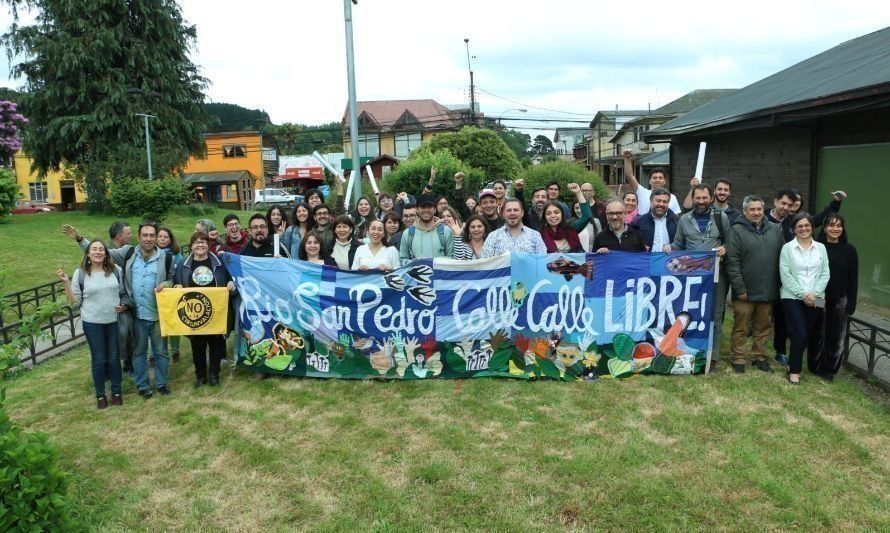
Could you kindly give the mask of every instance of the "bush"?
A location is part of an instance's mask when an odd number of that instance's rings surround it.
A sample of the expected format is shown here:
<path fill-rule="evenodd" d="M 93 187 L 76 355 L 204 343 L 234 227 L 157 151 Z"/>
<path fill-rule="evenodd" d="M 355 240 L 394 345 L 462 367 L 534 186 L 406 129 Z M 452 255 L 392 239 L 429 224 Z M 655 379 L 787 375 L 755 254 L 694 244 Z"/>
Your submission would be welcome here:
<path fill-rule="evenodd" d="M 108 199 L 113 213 L 122 216 L 138 216 L 145 220 L 152 220 L 160 222 L 173 207 L 186 202 L 190 197 L 190 192 L 187 184 L 175 178 L 170 178 L 151 180 L 128 178 L 113 182 L 109 187 Z"/>
<path fill-rule="evenodd" d="M 531 193 L 535 188 L 544 187 L 551 181 L 559 181 L 562 193 L 562 201 L 573 202 L 574 198 L 567 188 L 568 183 L 589 183 L 593 185 L 596 198 L 603 201 L 610 195 L 601 178 L 598 174 L 588 171 L 582 166 L 565 161 L 556 161 L 532 166 L 524 170 L 522 174 L 525 183 L 524 188 L 526 198 L 531 198 Z"/>
<path fill-rule="evenodd" d="M 429 148 L 424 146 L 413 151 L 410 156 L 385 177 L 381 185 L 381 190 L 395 195 L 403 191 L 415 195 L 419 195 L 428 182 L 431 168 L 436 167 L 437 175 L 433 188 L 433 194 L 446 196 L 453 205 L 454 182 L 452 177 L 458 172 L 465 172 L 464 185 L 465 195 L 475 194 L 481 187 L 485 178 L 483 172 L 466 164 L 453 155 L 446 149 L 433 153 Z"/>
<path fill-rule="evenodd" d="M 183 205 L 177 205 L 172 208 L 170 212 L 181 215 L 194 216 L 212 216 L 218 214 L 218 209 L 213 204 L 194 203 L 193 204 Z"/>
<path fill-rule="evenodd" d="M 0 389 L 0 531 L 31 531 L 64 530 L 68 524 L 67 477 L 58 467 L 59 452 L 42 434 L 24 433 L 10 421 L 3 406 L 3 393 Z"/>
<path fill-rule="evenodd" d="M 482 180 L 487 181 L 498 179 L 513 180 L 519 175 L 521 168 L 516 155 L 498 134 L 494 131 L 468 126 L 457 132 L 452 132 L 435 135 L 428 144 L 432 152 L 436 153 L 443 150 L 447 150 L 466 165 L 479 169 L 484 173 Z"/>
<path fill-rule="evenodd" d="M 17 200 L 19 197 L 19 190 L 12 173 L 4 169 L 0 171 L 0 221 L 3 221 L 6 217 L 10 215 L 11 211 L 16 205 Z"/>

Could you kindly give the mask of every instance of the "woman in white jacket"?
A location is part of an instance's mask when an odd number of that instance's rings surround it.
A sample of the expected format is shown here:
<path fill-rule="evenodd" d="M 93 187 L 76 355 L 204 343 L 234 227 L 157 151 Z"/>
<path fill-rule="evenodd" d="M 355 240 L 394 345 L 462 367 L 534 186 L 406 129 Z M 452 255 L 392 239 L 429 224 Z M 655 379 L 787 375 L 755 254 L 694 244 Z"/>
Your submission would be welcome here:
<path fill-rule="evenodd" d="M 780 298 L 791 343 L 791 347 L 789 360 L 788 381 L 793 384 L 799 384 L 804 349 L 808 350 L 808 365 L 812 369 L 814 357 L 818 354 L 822 341 L 822 322 L 824 318 L 825 291 L 830 275 L 827 253 L 824 245 L 813 239 L 813 222 L 809 213 L 799 213 L 792 220 L 791 226 L 796 237 L 782 247 L 779 266 L 782 285 Z"/>

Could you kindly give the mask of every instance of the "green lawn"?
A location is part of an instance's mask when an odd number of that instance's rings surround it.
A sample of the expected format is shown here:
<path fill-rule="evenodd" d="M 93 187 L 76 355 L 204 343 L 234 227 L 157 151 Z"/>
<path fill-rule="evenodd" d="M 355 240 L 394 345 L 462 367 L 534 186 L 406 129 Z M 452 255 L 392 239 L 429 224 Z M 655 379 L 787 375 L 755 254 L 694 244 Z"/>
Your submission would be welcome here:
<path fill-rule="evenodd" d="M 844 374 L 832 385 L 812 377 L 794 388 L 779 375 L 753 371 L 737 376 L 724 367 L 717 375 L 692 377 L 644 377 L 588 383 L 528 382 L 488 379 L 411 382 L 359 382 L 306 379 L 259 379 L 243 369 L 225 377 L 221 388 L 193 390 L 190 356 L 172 366 L 172 396 L 143 401 L 127 383 L 124 407 L 97 411 L 92 398 L 87 350 L 83 347 L 38 367 L 9 385 L 7 406 L 14 421 L 30 429 L 45 432 L 61 450 L 63 468 L 71 474 L 72 511 L 79 527 L 96 530 L 404 530 L 697 529 L 766 530 L 890 529 L 890 425 L 887 396 Z"/>
<path fill-rule="evenodd" d="M 108 240 L 108 228 L 112 222 L 123 217 L 92 215 L 81 212 L 67 212 L 41 215 L 11 216 L 6 223 L 0 224 L 0 268 L 7 270 L 7 280 L 4 288 L 5 292 L 11 292 L 54 281 L 56 269 L 62 267 L 70 273 L 75 269 L 83 255 L 75 243 L 60 232 L 61 225 L 67 223 L 77 228 L 83 236 Z M 195 221 L 203 216 L 173 214 L 163 223 L 169 226 L 181 244 L 186 243 L 194 230 Z M 221 226 L 223 216 L 229 212 L 221 210 L 209 217 Z M 132 218 L 126 219 L 132 226 L 133 235 L 135 240 L 139 219 Z M 251 213 L 237 212 L 245 227 Z"/>

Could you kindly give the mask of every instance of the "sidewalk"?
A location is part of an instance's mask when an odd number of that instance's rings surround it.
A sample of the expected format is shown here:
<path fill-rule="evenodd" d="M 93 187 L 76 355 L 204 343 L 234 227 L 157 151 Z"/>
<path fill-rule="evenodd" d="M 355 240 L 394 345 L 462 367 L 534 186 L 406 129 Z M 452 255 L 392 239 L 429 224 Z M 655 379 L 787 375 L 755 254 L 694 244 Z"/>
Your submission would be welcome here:
<path fill-rule="evenodd" d="M 890 388 L 890 335 L 879 332 L 874 332 L 876 348 L 875 347 L 873 377 L 884 385 Z M 850 366 L 859 371 L 865 376 L 868 372 L 868 354 L 871 349 L 869 344 L 850 338 L 849 343 L 849 352 L 847 362 Z M 854 318 L 861 320 L 890 331 L 890 322 L 882 318 L 858 313 Z M 855 323 L 851 325 L 851 334 L 859 330 L 858 336 L 869 338 L 873 332 Z"/>

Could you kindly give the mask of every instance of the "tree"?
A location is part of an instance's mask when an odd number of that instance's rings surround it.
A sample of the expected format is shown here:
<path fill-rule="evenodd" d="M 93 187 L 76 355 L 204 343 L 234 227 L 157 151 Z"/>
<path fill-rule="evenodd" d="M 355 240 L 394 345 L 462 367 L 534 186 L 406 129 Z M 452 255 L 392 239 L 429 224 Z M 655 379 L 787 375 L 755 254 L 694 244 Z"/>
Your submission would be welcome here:
<path fill-rule="evenodd" d="M 273 132 L 276 138 L 280 155 L 297 155 L 310 154 L 314 151 L 338 152 L 342 150 L 342 128 L 340 124 L 335 122 L 314 126 L 292 123 L 284 123 L 274 127 Z"/>
<path fill-rule="evenodd" d="M 37 11 L 36 21 L 30 25 L 13 25 L 0 41 L 7 46 L 11 58 L 23 58 L 12 69 L 12 75 L 26 77 L 26 92 L 21 95 L 21 108 L 32 122 L 24 137 L 24 148 L 32 159 L 34 169 L 42 173 L 63 166 L 87 167 L 112 160 L 122 146 L 144 146 L 143 120 L 135 113 L 147 113 L 157 116 L 151 123 L 152 146 L 176 155 L 180 162 L 185 162 L 190 154 L 201 154 L 204 149 L 202 132 L 208 117 L 202 107 L 206 82 L 188 56 L 197 36 L 195 27 L 186 25 L 176 0 L 6 0 L 12 7 L 17 20 L 16 7 L 28 7 Z M 104 198 L 106 176 L 88 169 L 82 172 L 91 182 L 87 188 L 93 202 Z"/>
<path fill-rule="evenodd" d="M 0 166 L 11 166 L 15 153 L 21 148 L 22 143 L 18 133 L 28 120 L 17 111 L 17 106 L 14 102 L 8 101 L 0 101 Z"/>
<path fill-rule="evenodd" d="M 464 185 L 465 195 L 470 196 L 481 187 L 484 177 L 481 171 L 471 167 L 454 156 L 446 148 L 433 153 L 426 145 L 414 150 L 413 152 L 392 171 L 385 176 L 382 183 L 382 189 L 395 195 L 401 192 L 418 195 L 428 181 L 432 167 L 437 168 L 437 177 L 433 187 L 433 194 L 446 196 L 453 205 L 454 182 L 453 177 L 457 172 L 465 172 Z"/>
<path fill-rule="evenodd" d="M 522 177 L 525 183 L 524 190 L 531 191 L 538 187 L 546 187 L 549 182 L 554 180 L 559 182 L 562 193 L 562 199 L 568 202 L 574 201 L 574 196 L 568 192 L 567 185 L 571 183 L 590 183 L 594 186 L 595 196 L 601 200 L 607 199 L 609 195 L 608 191 L 599 175 L 586 169 L 579 165 L 565 161 L 556 161 L 532 166 L 524 170 Z"/>
<path fill-rule="evenodd" d="M 6 218 L 15 207 L 20 196 L 17 184 L 13 173 L 6 169 L 0 169 L 0 223 L 6 222 Z"/>
<path fill-rule="evenodd" d="M 551 140 L 547 137 L 543 135 L 537 135 L 532 142 L 529 150 L 532 155 L 538 155 L 543 156 L 554 152 L 554 148 Z"/>
<path fill-rule="evenodd" d="M 521 132 L 513 129 L 502 128 L 497 130 L 499 136 L 507 145 L 520 161 L 528 155 L 528 151 L 531 144 L 531 139 L 530 135 Z"/>
<path fill-rule="evenodd" d="M 228 132 L 235 131 L 256 130 L 261 122 L 265 124 L 271 124 L 271 120 L 269 116 L 265 111 L 256 109 L 249 109 L 236 104 L 222 103 L 204 103 L 203 107 L 205 111 L 209 116 L 209 125 L 207 129 L 208 132 Z"/>
<path fill-rule="evenodd" d="M 429 144 L 431 151 L 436 152 L 447 149 L 450 153 L 466 164 L 482 171 L 486 180 L 501 179 L 513 179 L 519 175 L 520 166 L 516 156 L 502 139 L 494 131 L 481 129 L 471 126 L 466 126 L 460 131 L 440 134 L 433 137 Z"/>

